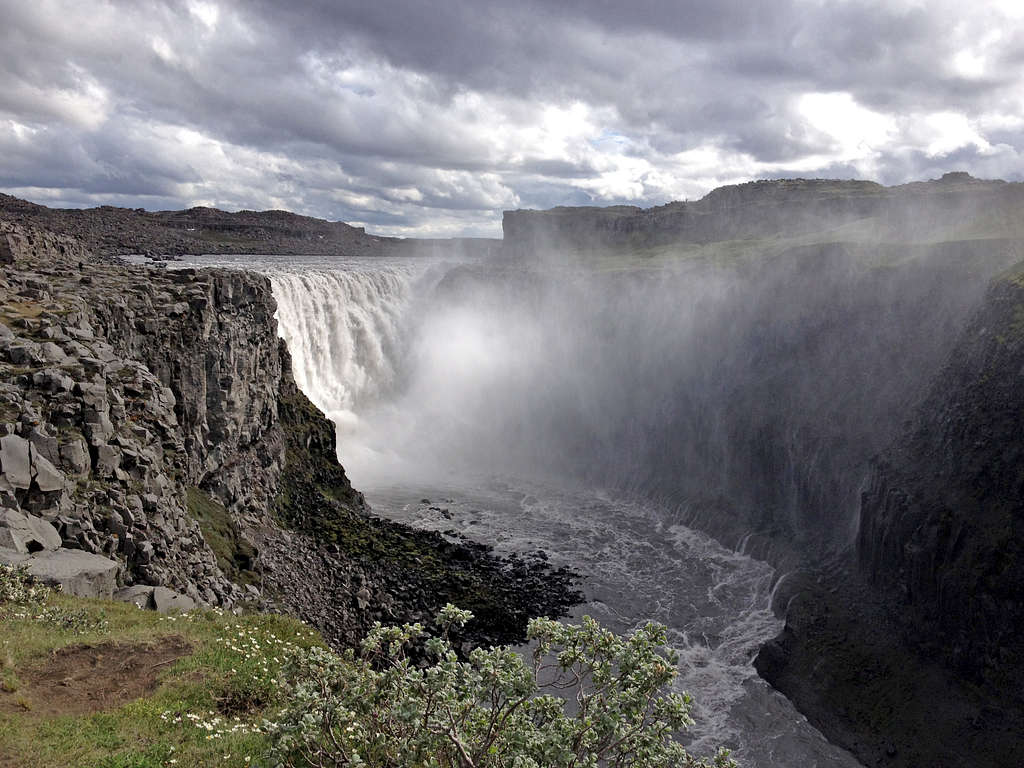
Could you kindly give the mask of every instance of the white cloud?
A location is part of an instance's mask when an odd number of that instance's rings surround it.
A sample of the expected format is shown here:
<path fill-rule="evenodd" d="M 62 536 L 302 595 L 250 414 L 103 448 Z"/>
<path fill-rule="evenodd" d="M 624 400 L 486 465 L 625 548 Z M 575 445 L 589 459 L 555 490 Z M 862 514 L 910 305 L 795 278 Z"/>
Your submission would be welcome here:
<path fill-rule="evenodd" d="M 205 27 L 211 31 L 216 30 L 220 16 L 220 10 L 218 6 L 211 2 L 203 2 L 200 0 L 189 0 L 188 7 L 190 14 L 201 22 Z"/>
<path fill-rule="evenodd" d="M 810 126 L 827 136 L 832 146 L 828 158 L 834 161 L 848 161 L 867 157 L 892 138 L 894 130 L 894 119 L 862 106 L 855 101 L 851 94 L 843 92 L 828 93 L 810 93 L 799 96 L 797 109 Z"/>

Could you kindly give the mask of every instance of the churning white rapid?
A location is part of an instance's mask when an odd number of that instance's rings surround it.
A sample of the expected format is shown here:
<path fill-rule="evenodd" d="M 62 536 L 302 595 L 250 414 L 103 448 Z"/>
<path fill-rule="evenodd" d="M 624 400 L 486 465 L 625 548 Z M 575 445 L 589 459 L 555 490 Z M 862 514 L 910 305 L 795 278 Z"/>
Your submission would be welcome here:
<path fill-rule="evenodd" d="M 376 512 L 426 529 L 458 531 L 494 546 L 499 553 L 543 549 L 556 565 L 568 564 L 581 572 L 586 600 L 573 615 L 590 614 L 620 633 L 653 619 L 666 625 L 681 658 L 679 688 L 694 695 L 696 725 L 688 734 L 692 751 L 706 753 L 725 743 L 746 768 L 786 766 L 860 768 L 851 755 L 827 742 L 789 703 L 756 675 L 751 662 L 759 646 L 779 632 L 782 623 L 771 613 L 772 568 L 683 525 L 679 510 L 611 494 L 579 478 L 556 482 L 543 473 L 528 474 L 530 466 L 552 465 L 538 436 L 566 431 L 563 411 L 598 425 L 619 396 L 616 392 L 602 400 L 595 383 L 600 375 L 612 377 L 646 362 L 625 342 L 622 362 L 600 356 L 595 339 L 610 335 L 590 318 L 577 322 L 585 307 L 596 306 L 590 294 L 575 292 L 566 311 L 522 304 L 462 290 L 435 292 L 453 266 L 424 261 L 370 260 L 331 265 L 298 259 L 286 264 L 272 260 L 254 266 L 269 275 L 278 305 L 279 331 L 288 344 L 298 385 L 339 427 L 339 454 L 356 486 L 364 491 Z M 593 450 L 601 436 L 597 427 L 572 441 Z M 637 302 L 641 323 L 653 317 L 650 302 Z M 639 397 L 657 398 L 656 387 L 643 385 Z M 676 322 L 686 311 L 674 309 L 664 314 Z M 523 459 L 528 452 L 539 458 L 535 465 Z M 524 424 L 535 415 L 542 424 Z M 630 429 L 643 428 L 631 418 Z"/>

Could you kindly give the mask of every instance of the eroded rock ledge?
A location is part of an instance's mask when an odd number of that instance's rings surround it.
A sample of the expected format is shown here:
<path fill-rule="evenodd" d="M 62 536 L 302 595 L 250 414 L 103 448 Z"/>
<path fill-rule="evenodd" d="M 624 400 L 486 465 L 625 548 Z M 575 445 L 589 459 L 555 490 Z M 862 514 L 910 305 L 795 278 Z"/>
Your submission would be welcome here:
<path fill-rule="evenodd" d="M 529 615 L 558 614 L 575 599 L 570 573 L 552 571 L 538 560 L 528 563 L 499 561 L 479 546 L 450 544 L 437 537 L 373 518 L 335 459 L 335 429 L 295 387 L 288 352 L 277 336 L 270 282 L 260 275 L 226 270 L 164 270 L 107 263 L 95 258 L 77 240 L 16 221 L 0 219 L 0 544 L 10 560 L 46 561 L 103 558 L 117 565 L 113 586 L 153 604 L 153 594 L 132 585 L 167 587 L 195 602 L 232 608 L 284 609 L 313 623 L 339 644 L 355 641 L 373 620 L 427 620 L 447 599 L 472 609 L 481 617 L 473 640 L 504 643 L 518 638 Z M 453 546 L 461 550 L 458 559 L 445 556 Z"/>

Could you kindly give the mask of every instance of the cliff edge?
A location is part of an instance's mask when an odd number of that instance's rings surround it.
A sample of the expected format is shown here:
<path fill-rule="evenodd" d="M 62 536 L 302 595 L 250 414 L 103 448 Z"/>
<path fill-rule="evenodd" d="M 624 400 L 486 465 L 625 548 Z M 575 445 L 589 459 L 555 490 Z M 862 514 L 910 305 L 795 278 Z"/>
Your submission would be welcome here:
<path fill-rule="evenodd" d="M 474 638 L 485 643 L 517 640 L 531 615 L 559 613 L 576 599 L 570 573 L 553 571 L 539 560 L 506 562 L 468 541 L 460 544 L 375 518 L 336 460 L 334 427 L 295 386 L 289 356 L 276 331 L 276 306 L 266 277 L 232 270 L 164 270 L 104 262 L 73 237 L 44 230 L 17 218 L 0 221 L 0 554 L 75 592 L 127 599 L 151 606 L 160 601 L 291 612 L 314 625 L 340 646 L 356 641 L 373 621 L 427 620 L 449 599 L 481 616 Z"/>

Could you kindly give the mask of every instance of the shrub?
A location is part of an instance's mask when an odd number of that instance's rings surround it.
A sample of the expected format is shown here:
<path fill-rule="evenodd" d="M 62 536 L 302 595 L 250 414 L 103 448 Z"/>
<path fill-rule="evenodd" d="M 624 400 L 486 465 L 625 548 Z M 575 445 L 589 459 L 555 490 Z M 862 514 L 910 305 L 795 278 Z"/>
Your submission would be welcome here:
<path fill-rule="evenodd" d="M 17 611 L 33 610 L 43 606 L 52 592 L 50 588 L 38 582 L 28 571 L 26 567 L 0 564 L 0 618 L 5 618 Z"/>
<path fill-rule="evenodd" d="M 545 618 L 531 621 L 528 634 L 534 643 L 531 664 L 509 647 L 473 650 L 466 661 L 459 660 L 448 633 L 463 626 L 472 616 L 448 604 L 438 617 L 440 636 L 427 636 L 420 624 L 386 627 L 376 624 L 362 644 L 359 657 L 352 650 L 341 656 L 316 647 L 296 657 L 288 705 L 276 722 L 266 724 L 274 742 L 274 764 L 281 766 L 335 766 L 461 768 L 565 768 L 606 766 L 646 768 L 725 768 L 736 765 L 724 750 L 709 761 L 690 756 L 672 735 L 691 724 L 689 696 L 664 692 L 676 675 L 676 655 L 666 647 L 666 628 L 651 623 L 623 639 L 586 616 L 580 626 L 567 626 Z M 407 652 L 414 645 L 425 649 L 426 660 L 415 663 Z"/>
<path fill-rule="evenodd" d="M 106 628 L 107 622 L 102 615 L 96 616 L 85 609 L 50 604 L 51 598 L 61 590 L 41 583 L 23 566 L 0 565 L 0 620 L 13 618 L 35 621 L 57 629 L 80 634 Z"/>

